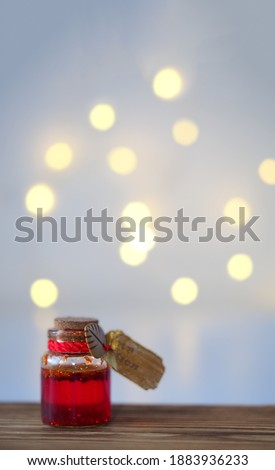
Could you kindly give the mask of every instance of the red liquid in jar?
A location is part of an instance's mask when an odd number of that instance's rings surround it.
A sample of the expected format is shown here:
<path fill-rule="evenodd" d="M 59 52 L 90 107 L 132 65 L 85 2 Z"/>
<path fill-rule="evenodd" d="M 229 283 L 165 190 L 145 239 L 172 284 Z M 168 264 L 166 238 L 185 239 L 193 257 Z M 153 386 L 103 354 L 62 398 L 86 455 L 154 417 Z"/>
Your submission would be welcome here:
<path fill-rule="evenodd" d="M 109 368 L 95 371 L 70 371 L 50 370 L 46 368 L 42 368 L 41 376 L 42 384 L 42 419 L 45 424 L 61 426 L 74 426 L 91 425 L 108 422 L 111 416 L 110 393 L 110 372 Z"/>

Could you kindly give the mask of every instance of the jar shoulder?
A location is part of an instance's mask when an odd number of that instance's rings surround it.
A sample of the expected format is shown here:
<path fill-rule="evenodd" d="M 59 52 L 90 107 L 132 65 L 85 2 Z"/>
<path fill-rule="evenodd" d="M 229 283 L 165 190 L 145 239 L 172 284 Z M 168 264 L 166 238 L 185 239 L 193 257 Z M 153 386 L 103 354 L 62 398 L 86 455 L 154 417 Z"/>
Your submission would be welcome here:
<path fill-rule="evenodd" d="M 103 370 L 109 367 L 108 366 L 107 362 L 102 358 L 97 359 L 89 354 L 77 354 L 71 355 L 71 354 L 47 352 L 42 356 L 41 363 L 41 368 L 68 368 L 76 370 L 80 369 L 81 370 L 85 369 L 94 370 Z"/>

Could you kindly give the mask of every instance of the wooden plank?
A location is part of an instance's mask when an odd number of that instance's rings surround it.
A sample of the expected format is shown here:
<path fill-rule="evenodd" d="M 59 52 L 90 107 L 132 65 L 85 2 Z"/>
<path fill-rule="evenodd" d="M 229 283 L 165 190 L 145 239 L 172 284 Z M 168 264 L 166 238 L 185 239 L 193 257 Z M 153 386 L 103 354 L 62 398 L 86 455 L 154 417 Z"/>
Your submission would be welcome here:
<path fill-rule="evenodd" d="M 60 428 L 43 425 L 40 420 L 40 410 L 38 404 L 0 404 L 0 449 L 60 449 L 64 450 L 75 449 L 172 449 L 225 449 L 275 449 L 275 407 L 236 407 L 208 406 L 163 406 L 113 405 L 113 420 L 106 425 L 90 427 L 64 427 Z"/>

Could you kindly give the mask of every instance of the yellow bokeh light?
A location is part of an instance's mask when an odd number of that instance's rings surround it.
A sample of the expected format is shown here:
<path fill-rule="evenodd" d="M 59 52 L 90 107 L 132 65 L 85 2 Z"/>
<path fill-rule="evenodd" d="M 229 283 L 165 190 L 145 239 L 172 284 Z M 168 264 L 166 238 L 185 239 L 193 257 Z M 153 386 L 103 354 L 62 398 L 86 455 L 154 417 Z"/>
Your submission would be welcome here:
<path fill-rule="evenodd" d="M 103 131 L 105 131 L 109 129 L 114 125 L 116 117 L 115 114 L 113 107 L 108 104 L 99 104 L 92 108 L 92 109 L 89 115 L 90 122 L 92 126 L 98 130 Z"/>
<path fill-rule="evenodd" d="M 129 243 L 136 251 L 143 252 L 147 252 L 151 250 L 155 246 L 155 242 L 154 240 L 155 234 L 153 230 L 149 227 L 145 227 L 144 233 L 145 237 L 144 241 L 139 240 L 139 232 L 138 230 L 136 234 L 132 234 L 135 236 L 135 239 Z"/>
<path fill-rule="evenodd" d="M 151 214 L 150 210 L 146 204 L 142 202 L 136 201 L 127 204 L 123 210 L 121 215 L 123 216 L 121 217 L 130 217 L 136 221 L 136 223 L 139 223 L 142 218 L 146 217 L 151 216 Z"/>
<path fill-rule="evenodd" d="M 67 144 L 63 142 L 59 142 L 51 146 L 47 151 L 45 157 L 45 161 L 48 166 L 53 169 L 58 171 L 62 170 L 70 165 L 72 161 L 73 153 L 71 147 Z"/>
<path fill-rule="evenodd" d="M 54 282 L 48 279 L 37 279 L 31 286 L 30 290 L 30 294 L 31 298 L 35 305 L 42 308 L 46 308 L 52 305 L 57 301 L 58 297 L 58 289 Z"/>
<path fill-rule="evenodd" d="M 153 230 L 150 226 L 151 225 L 151 221 L 146 222 L 141 224 L 141 220 L 146 217 L 151 217 L 151 213 L 149 207 L 144 203 L 139 201 L 135 201 L 127 204 L 123 210 L 121 216 L 131 218 L 135 221 L 136 225 L 136 230 L 128 234 L 136 237 L 130 242 L 124 243 L 121 247 L 122 252 L 126 258 L 133 259 L 134 264 L 137 259 L 137 265 L 145 261 L 146 257 L 142 256 L 153 248 L 155 244 L 154 238 L 155 234 Z M 123 224 L 124 227 L 128 227 L 129 224 L 126 220 Z M 141 241 L 140 238 L 143 238 L 143 232 L 144 230 L 145 241 Z"/>
<path fill-rule="evenodd" d="M 145 251 L 136 250 L 131 244 L 132 243 L 122 243 L 120 247 L 119 252 L 121 260 L 126 264 L 130 265 L 131 266 L 137 266 L 141 264 L 146 261 L 147 257 L 147 252 Z"/>
<path fill-rule="evenodd" d="M 25 198 L 25 203 L 28 210 L 32 213 L 36 215 L 38 208 L 42 208 L 44 214 L 50 211 L 53 207 L 55 203 L 55 196 L 53 191 L 48 185 L 44 184 L 38 184 L 31 187 L 28 191 Z"/>
<path fill-rule="evenodd" d="M 186 146 L 190 146 L 197 141 L 197 140 L 199 136 L 199 129 L 196 123 L 190 120 L 184 119 L 176 122 L 173 127 L 172 132 L 173 137 L 176 142 L 180 145 Z"/>
<path fill-rule="evenodd" d="M 228 262 L 227 267 L 227 269 L 229 276 L 238 281 L 241 281 L 245 280 L 250 277 L 253 271 L 253 264 L 252 260 L 248 255 L 244 254 L 235 254 L 237 255 L 232 256 Z"/>
<path fill-rule="evenodd" d="M 108 156 L 108 160 L 110 168 L 115 172 L 121 175 L 127 175 L 133 172 L 137 165 L 137 159 L 135 154 L 130 148 L 124 147 L 119 147 L 112 149 Z"/>
<path fill-rule="evenodd" d="M 197 299 L 198 295 L 198 291 L 199 291 L 197 283 L 192 279 L 183 277 L 178 279 L 173 283 L 173 284 L 171 288 L 171 294 L 174 301 L 180 304 L 186 305 L 191 303 Z"/>
<path fill-rule="evenodd" d="M 224 216 L 233 218 L 236 222 L 237 225 L 239 225 L 239 211 L 240 207 L 244 207 L 245 209 L 244 215 L 245 213 L 244 224 L 250 217 L 251 213 L 251 209 L 249 204 L 246 200 L 242 198 L 237 197 L 231 199 L 225 204 L 223 212 Z"/>
<path fill-rule="evenodd" d="M 172 68 L 164 68 L 157 73 L 154 78 L 153 83 L 153 89 L 155 94 L 159 97 L 166 100 L 170 100 L 175 98 L 180 95 L 183 89 L 183 82 L 182 78 L 180 74 L 176 69 Z"/>
<path fill-rule="evenodd" d="M 261 178 L 263 182 L 269 185 L 275 185 L 275 160 L 273 159 L 265 159 L 260 165 L 258 170 L 260 178 Z"/>

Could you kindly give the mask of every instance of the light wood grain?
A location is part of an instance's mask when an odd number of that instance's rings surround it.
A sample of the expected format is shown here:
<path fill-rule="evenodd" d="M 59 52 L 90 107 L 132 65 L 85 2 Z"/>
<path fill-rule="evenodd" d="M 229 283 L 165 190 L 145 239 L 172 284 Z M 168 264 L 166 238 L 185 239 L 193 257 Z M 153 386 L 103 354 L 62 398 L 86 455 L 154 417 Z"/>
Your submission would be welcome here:
<path fill-rule="evenodd" d="M 0 449 L 133 449 L 183 449 L 275 449 L 275 407 L 232 407 L 210 406 L 159 406 L 117 405 L 113 406 L 113 417 L 111 423 L 102 426 L 75 428 L 58 428 L 43 425 L 40 420 L 40 410 L 38 404 L 0 404 Z"/>

